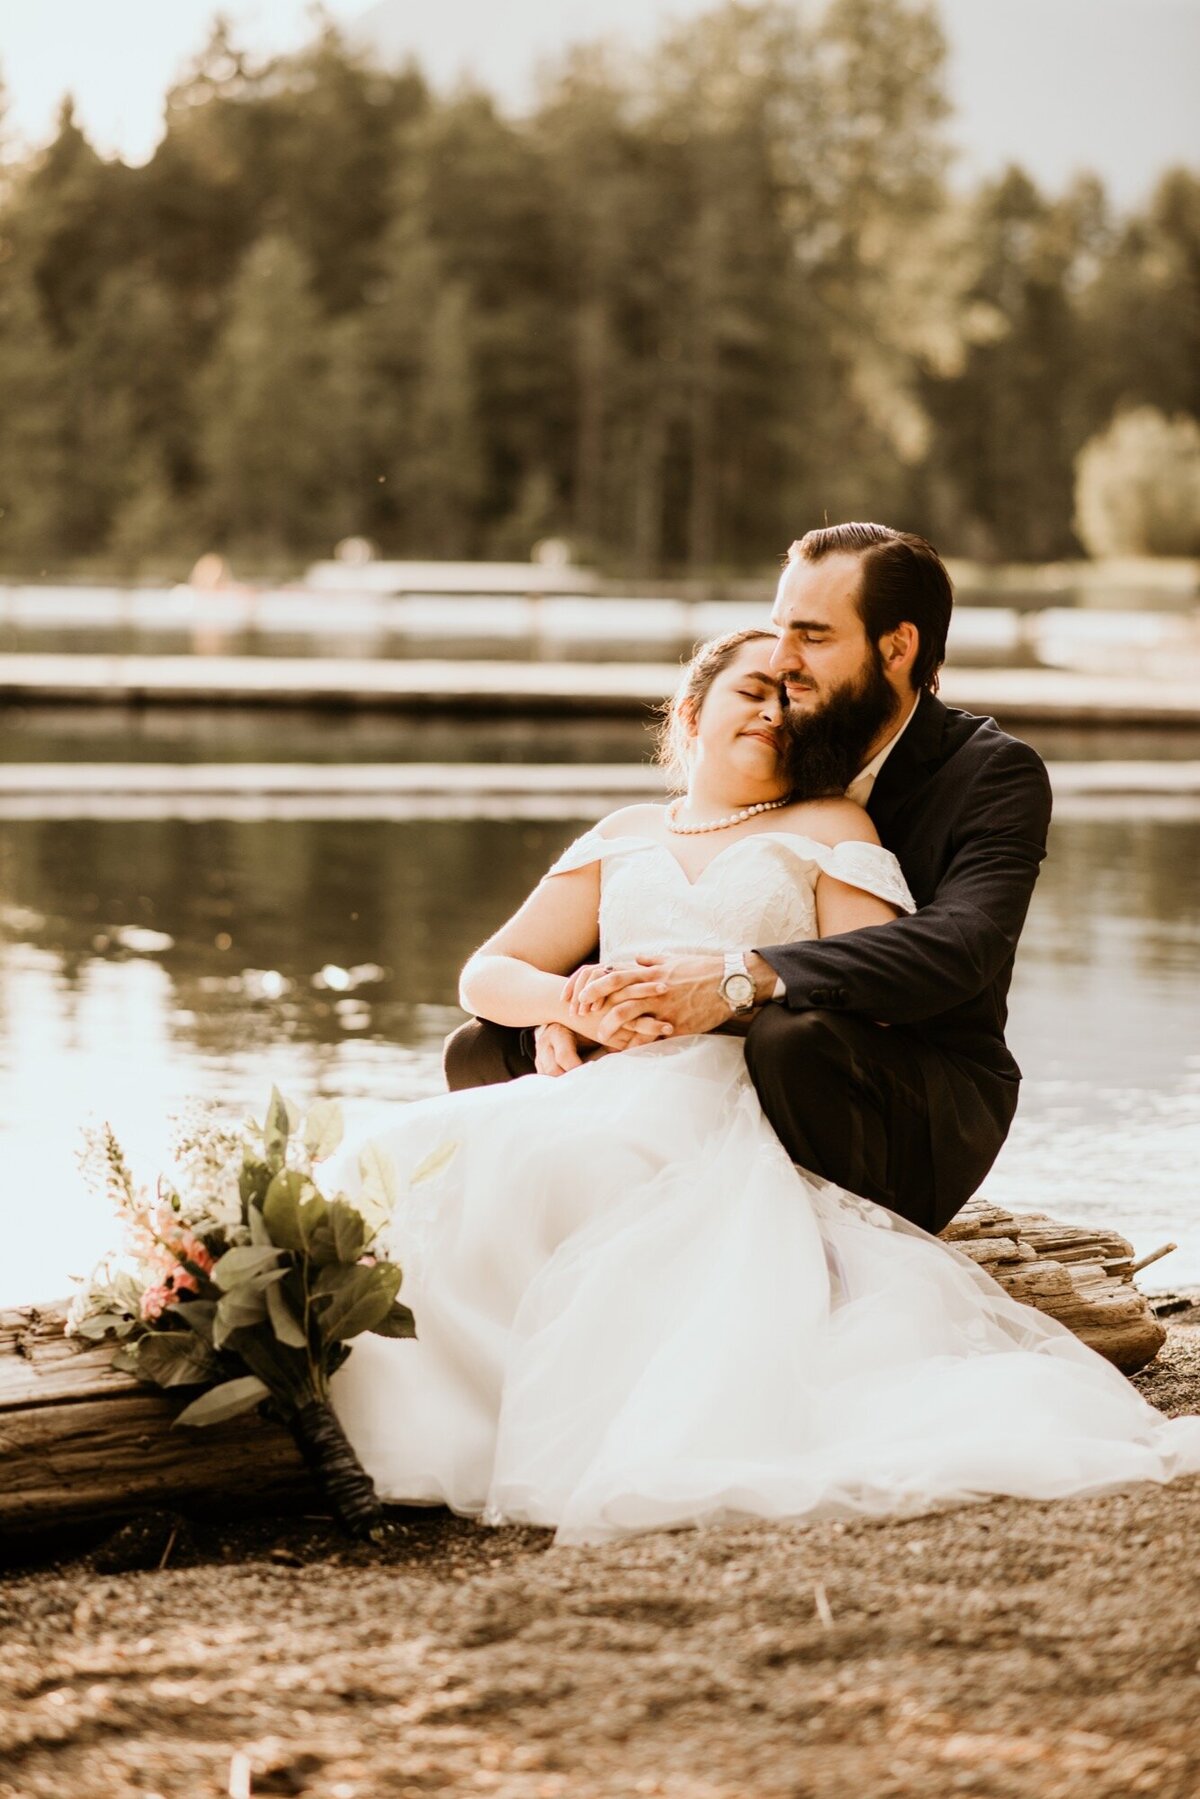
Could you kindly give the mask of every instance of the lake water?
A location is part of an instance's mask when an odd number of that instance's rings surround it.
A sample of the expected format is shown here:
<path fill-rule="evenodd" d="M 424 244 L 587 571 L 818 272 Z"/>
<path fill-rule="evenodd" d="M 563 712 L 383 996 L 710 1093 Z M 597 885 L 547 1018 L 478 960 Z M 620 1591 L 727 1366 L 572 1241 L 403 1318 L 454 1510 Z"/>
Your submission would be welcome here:
<path fill-rule="evenodd" d="M 322 1093 L 344 1098 L 351 1121 L 380 1099 L 407 1100 L 438 1089 L 440 1040 L 457 1021 L 456 974 L 467 953 L 512 909 L 564 844 L 591 818 L 426 818 L 383 822 L 0 818 L 0 1165 L 3 1169 L 0 1305 L 67 1292 L 69 1274 L 86 1272 L 114 1237 L 102 1204 L 83 1190 L 74 1162 L 83 1124 L 108 1118 L 146 1178 L 168 1157 L 172 1115 L 196 1098 L 234 1117 L 263 1106 L 272 1080 L 300 1101 Z M 1200 1157 L 1200 810 L 1181 808 L 1061 809 L 1023 943 L 1012 996 L 1010 1041 L 1027 1077 L 1016 1125 L 985 1190 L 1006 1204 L 1117 1225 L 1143 1253 L 1170 1239 L 1181 1247 L 1147 1278 L 1152 1287 L 1200 1281 L 1200 1217 L 1194 1176 Z M 6 760 L 376 759 L 617 761 L 641 758 L 646 738 L 636 727 L 511 726 L 462 730 L 452 724 L 262 715 L 83 714 L 15 714 L 3 747 Z M 1058 758 L 1147 754 L 1130 737 L 1039 736 L 1038 747 Z M 1154 738 L 1158 754 L 1197 757 L 1196 738 Z M 350 986 L 322 984 L 323 966 L 359 971 Z"/>

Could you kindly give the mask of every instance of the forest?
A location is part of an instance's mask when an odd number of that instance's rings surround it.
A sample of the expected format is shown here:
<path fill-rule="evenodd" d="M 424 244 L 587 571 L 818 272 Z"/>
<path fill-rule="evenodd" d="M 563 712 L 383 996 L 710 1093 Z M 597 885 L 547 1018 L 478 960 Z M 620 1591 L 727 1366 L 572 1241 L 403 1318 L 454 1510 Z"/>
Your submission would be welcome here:
<path fill-rule="evenodd" d="M 183 574 L 202 550 L 220 550 L 248 570 L 288 571 L 355 534 L 392 556 L 526 558 L 539 538 L 564 537 L 576 557 L 626 579 L 768 568 L 799 533 L 824 519 L 871 516 L 927 532 L 945 552 L 1004 563 L 1121 552 L 1200 553 L 1200 170 L 1169 169 L 1136 213 L 1118 213 L 1094 176 L 1049 195 L 1017 166 L 969 189 L 953 176 L 943 38 L 932 9 L 895 0 L 835 0 L 817 16 L 769 0 L 722 4 L 638 57 L 584 44 L 543 75 L 536 104 L 516 118 L 482 90 L 433 91 L 416 66 L 383 71 L 324 24 L 298 55 L 255 60 L 221 20 L 168 98 L 164 137 L 141 167 L 98 156 L 65 100 L 53 140 L 33 155 L 0 157 L 0 572 Z"/>

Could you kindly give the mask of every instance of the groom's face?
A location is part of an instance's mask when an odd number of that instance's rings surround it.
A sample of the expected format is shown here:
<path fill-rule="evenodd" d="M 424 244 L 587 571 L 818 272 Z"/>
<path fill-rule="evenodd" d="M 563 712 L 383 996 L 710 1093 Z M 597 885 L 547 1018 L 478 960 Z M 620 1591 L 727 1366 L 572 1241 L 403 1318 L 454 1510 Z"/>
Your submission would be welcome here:
<path fill-rule="evenodd" d="M 893 653 L 898 645 L 884 643 L 888 656 L 869 639 L 857 604 L 863 565 L 856 555 L 837 553 L 814 562 L 791 560 L 780 577 L 771 622 L 780 635 L 770 662 L 771 671 L 784 683 L 791 714 L 797 718 L 820 715 L 830 705 L 863 701 L 878 713 L 877 726 L 883 727 L 912 694 L 907 671 L 918 644 L 910 626 L 898 628 L 907 645 L 897 662 Z"/>
<path fill-rule="evenodd" d="M 771 620 L 780 637 L 771 658 L 771 669 L 785 684 L 790 709 L 803 714 L 818 712 L 837 696 L 862 687 L 877 660 L 860 616 L 857 599 L 862 569 L 857 555 L 832 554 L 814 562 L 790 561 L 781 576 Z"/>

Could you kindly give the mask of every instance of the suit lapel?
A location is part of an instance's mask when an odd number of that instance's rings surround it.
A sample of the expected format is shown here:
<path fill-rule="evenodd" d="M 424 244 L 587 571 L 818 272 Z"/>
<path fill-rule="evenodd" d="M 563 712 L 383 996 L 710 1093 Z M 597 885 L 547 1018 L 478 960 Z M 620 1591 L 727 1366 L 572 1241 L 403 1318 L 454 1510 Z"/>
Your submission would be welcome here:
<path fill-rule="evenodd" d="M 914 715 L 880 771 L 867 802 L 867 810 L 881 836 L 914 788 L 919 785 L 926 768 L 940 758 L 948 715 L 946 707 L 927 689 L 921 692 Z"/>

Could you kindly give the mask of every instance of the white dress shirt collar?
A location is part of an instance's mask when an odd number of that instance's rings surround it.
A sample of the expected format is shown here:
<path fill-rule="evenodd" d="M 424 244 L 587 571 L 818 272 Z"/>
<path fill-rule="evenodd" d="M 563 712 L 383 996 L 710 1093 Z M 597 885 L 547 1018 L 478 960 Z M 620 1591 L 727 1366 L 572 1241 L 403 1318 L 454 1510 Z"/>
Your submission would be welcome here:
<path fill-rule="evenodd" d="M 914 699 L 909 711 L 902 724 L 854 778 L 846 789 L 846 796 L 865 807 L 881 769 L 910 723 L 917 709 L 921 695 L 917 694 Z"/>

